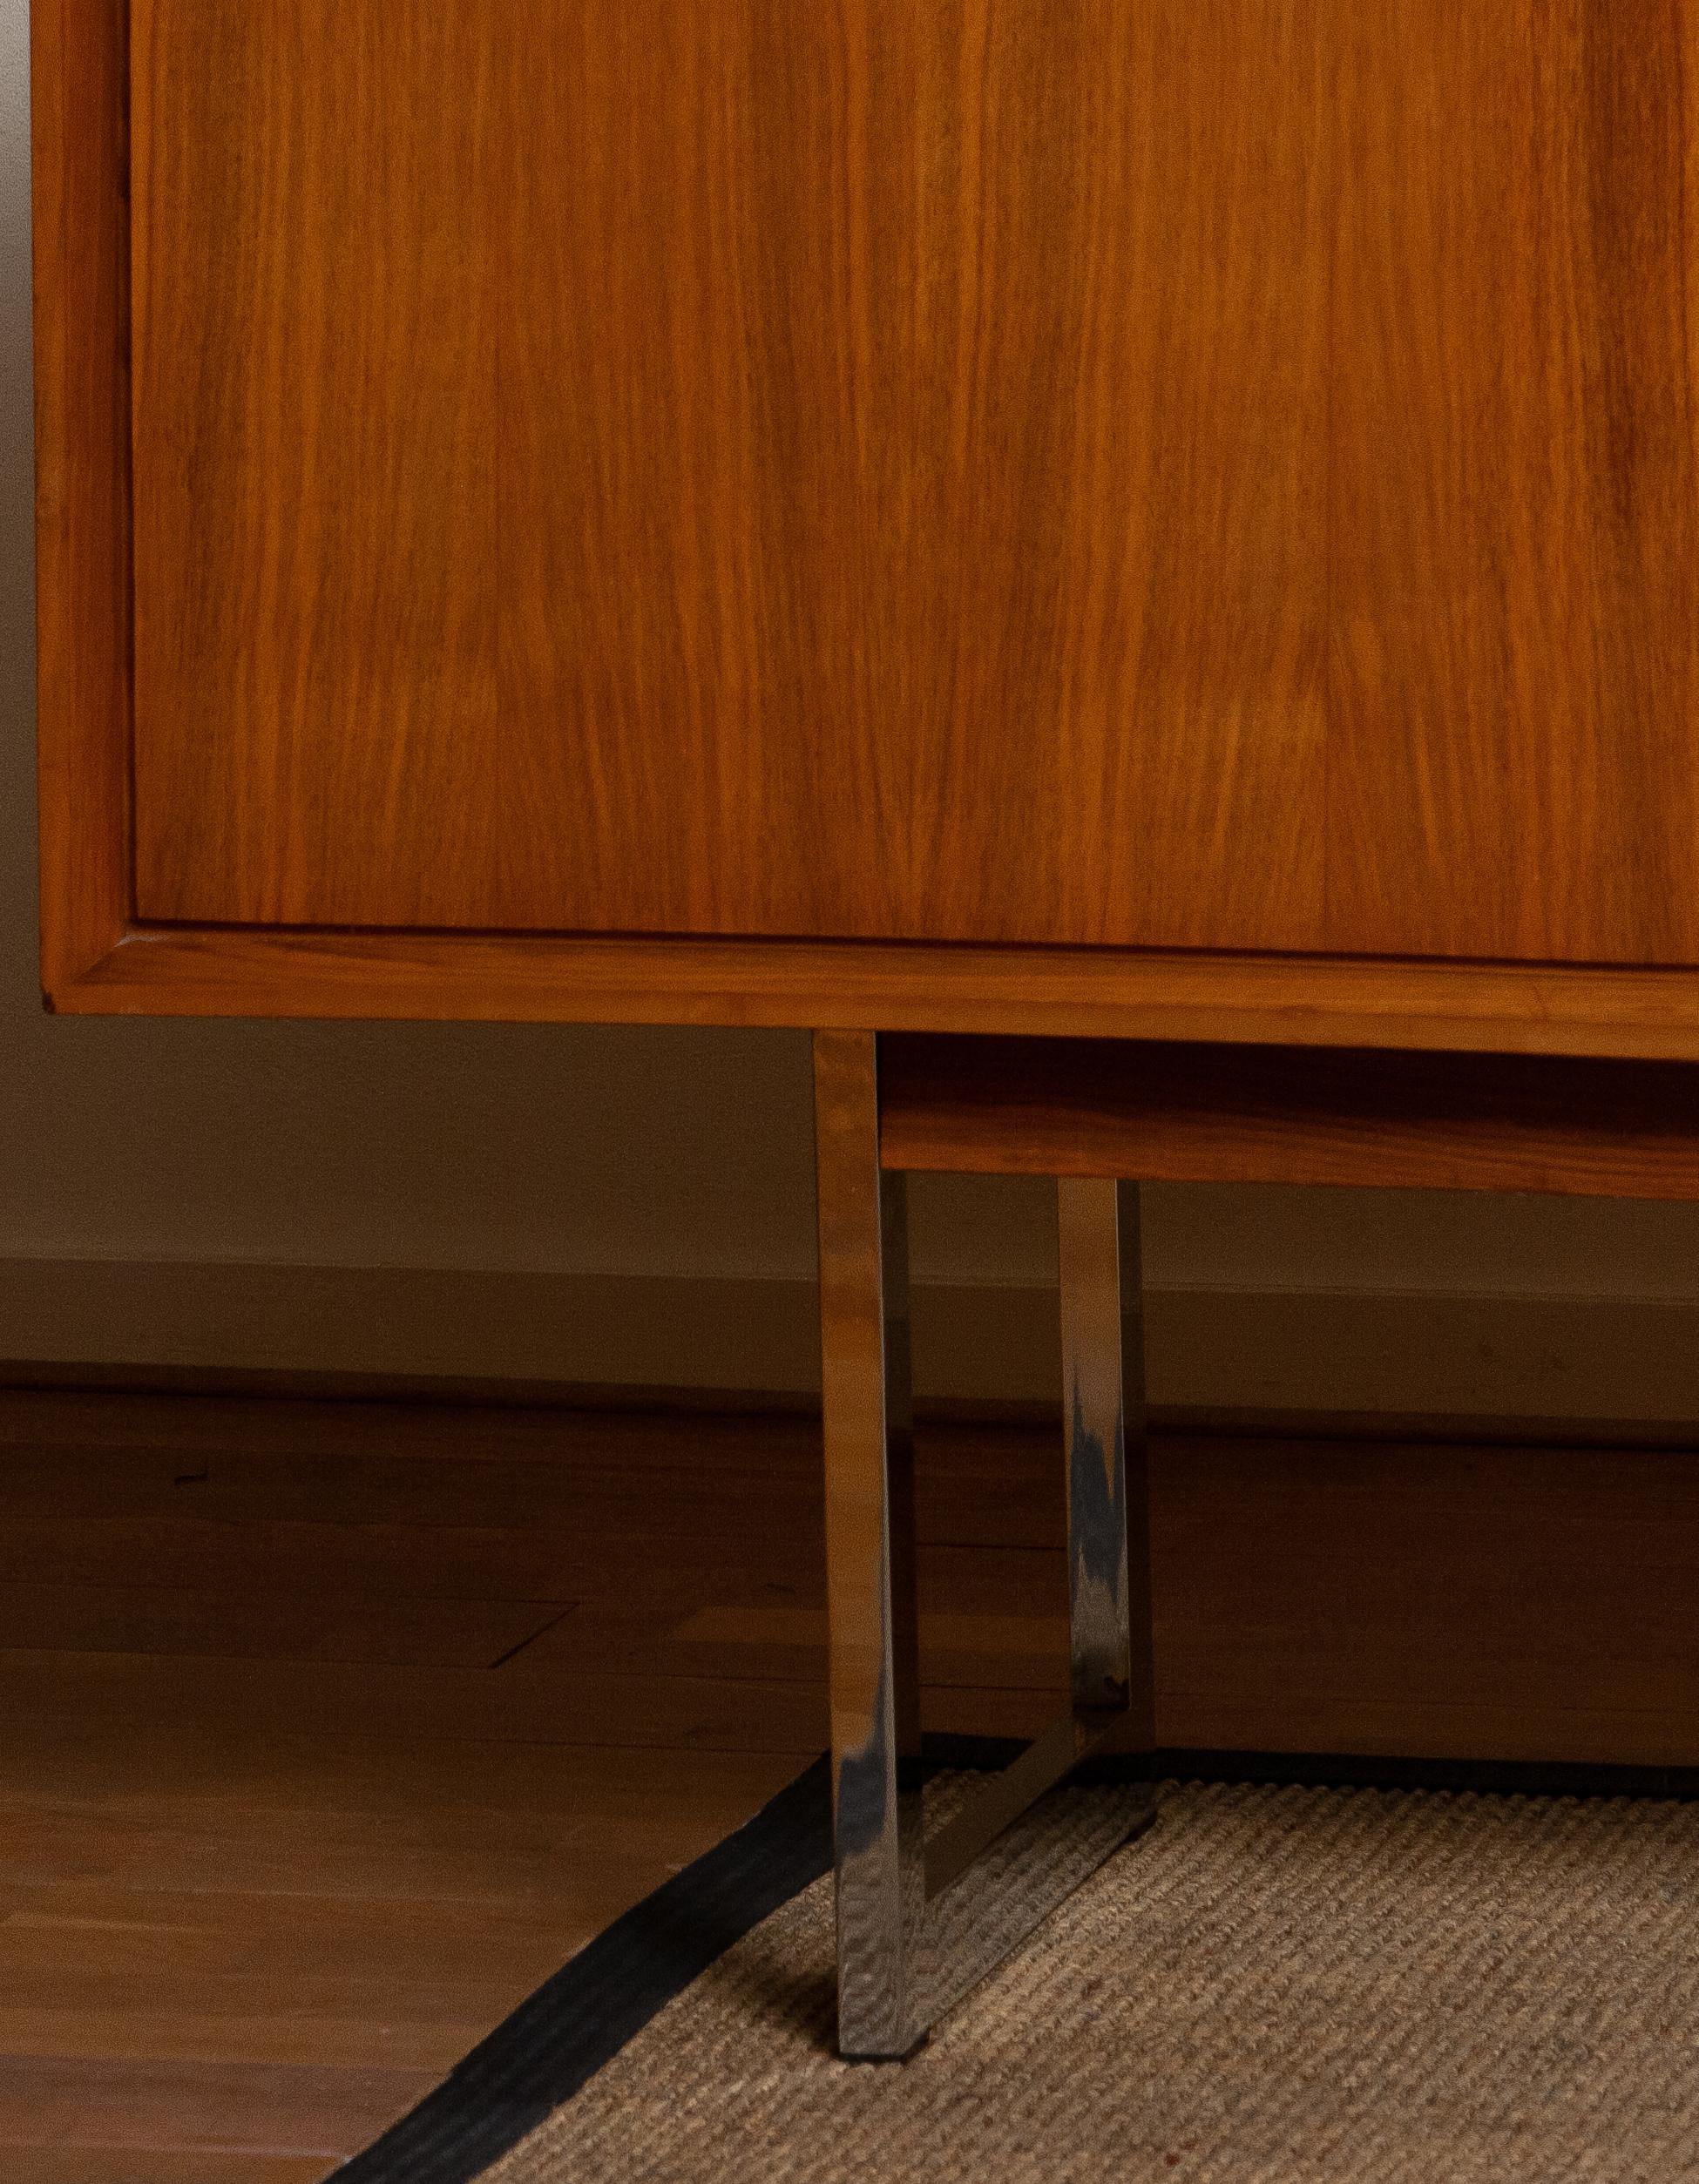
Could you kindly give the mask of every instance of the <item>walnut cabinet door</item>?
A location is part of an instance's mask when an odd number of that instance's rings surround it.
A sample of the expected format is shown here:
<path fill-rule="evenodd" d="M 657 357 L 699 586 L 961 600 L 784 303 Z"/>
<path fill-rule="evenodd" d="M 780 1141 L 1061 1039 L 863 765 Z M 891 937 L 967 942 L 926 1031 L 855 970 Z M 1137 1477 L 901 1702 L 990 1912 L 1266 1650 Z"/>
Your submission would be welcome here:
<path fill-rule="evenodd" d="M 34 0 L 44 969 L 56 1005 L 674 1018 L 1082 1031 L 1699 1054 L 1699 9 L 1695 0 Z"/>
<path fill-rule="evenodd" d="M 1695 254 L 1687 211 L 1699 133 L 1699 7 L 1642 0 L 134 0 L 132 43 L 137 909 L 159 920 L 971 940 L 1686 963 L 1699 950 Z"/>

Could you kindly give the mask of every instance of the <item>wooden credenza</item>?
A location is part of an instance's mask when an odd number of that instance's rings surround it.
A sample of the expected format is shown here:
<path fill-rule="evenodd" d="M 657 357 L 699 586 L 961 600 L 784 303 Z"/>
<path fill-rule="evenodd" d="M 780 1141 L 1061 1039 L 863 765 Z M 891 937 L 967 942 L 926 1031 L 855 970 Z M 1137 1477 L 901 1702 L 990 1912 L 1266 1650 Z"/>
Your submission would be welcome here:
<path fill-rule="evenodd" d="M 1699 0 L 33 0 L 43 968 L 57 1011 L 795 1024 L 817 1039 L 840 1882 L 867 1947 L 843 1966 L 846 2044 L 898 2052 L 930 2009 L 909 1992 L 912 1615 L 904 1605 L 905 1356 L 899 1173 L 913 1167 L 1032 1168 L 1059 1175 L 1074 1560 L 1075 1707 L 1022 1781 L 1072 1763 L 1113 1689 L 1127 1744 L 1148 1743 L 1130 1177 L 1699 1194 Z"/>
<path fill-rule="evenodd" d="M 817 0 L 464 1 L 37 0 L 34 7 L 44 967 L 57 1009 L 620 1018 L 1663 1056 L 1699 1055 L 1699 457 L 1695 441 L 1699 9 L 1685 0 Z"/>

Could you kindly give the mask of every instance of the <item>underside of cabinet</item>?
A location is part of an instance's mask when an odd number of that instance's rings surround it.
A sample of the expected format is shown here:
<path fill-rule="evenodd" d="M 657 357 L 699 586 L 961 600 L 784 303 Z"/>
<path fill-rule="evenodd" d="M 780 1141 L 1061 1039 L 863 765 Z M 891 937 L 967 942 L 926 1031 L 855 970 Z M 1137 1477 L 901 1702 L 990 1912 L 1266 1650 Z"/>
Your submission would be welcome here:
<path fill-rule="evenodd" d="M 44 984 L 62 1008 L 668 1019 L 1699 1058 L 1699 503 L 1688 172 L 1699 152 L 1699 0 L 1326 4 L 1326 0 L 856 0 L 335 5 L 329 0 L 37 0 L 35 23 Z"/>
<path fill-rule="evenodd" d="M 1690 1065 L 1564 1057 L 1058 1038 L 950 1037 L 894 1033 L 880 1040 L 881 1160 L 886 1169 L 1195 1182 L 1257 1182 L 1699 1200 L 1699 1112 Z"/>

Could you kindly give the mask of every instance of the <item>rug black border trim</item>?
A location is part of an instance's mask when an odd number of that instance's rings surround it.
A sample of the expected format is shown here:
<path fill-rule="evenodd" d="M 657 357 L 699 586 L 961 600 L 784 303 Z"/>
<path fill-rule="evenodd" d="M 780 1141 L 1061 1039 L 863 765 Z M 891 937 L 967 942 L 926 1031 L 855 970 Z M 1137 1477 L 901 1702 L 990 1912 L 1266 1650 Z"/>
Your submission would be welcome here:
<path fill-rule="evenodd" d="M 830 1869 L 830 1770 L 822 1756 L 766 1804 L 751 1820 L 617 1919 L 546 1981 L 468 2054 L 423 2101 L 371 2146 L 334 2173 L 341 2184 L 471 2184 L 578 2091 L 660 2011 L 744 1935 Z M 1699 1801 L 1699 1768 L 1624 1767 L 1174 1750 L 1137 1762 L 1136 1772 L 1161 1778 L 1309 1786 L 1443 1789 L 1503 1795 L 1630 1796 Z M 1024 1747 L 1015 1740 L 929 1734 L 925 1745 L 928 1767 L 988 1771 L 1004 1768 Z M 1076 1780 L 1126 1779 L 1127 1762 L 1088 1762 Z"/>

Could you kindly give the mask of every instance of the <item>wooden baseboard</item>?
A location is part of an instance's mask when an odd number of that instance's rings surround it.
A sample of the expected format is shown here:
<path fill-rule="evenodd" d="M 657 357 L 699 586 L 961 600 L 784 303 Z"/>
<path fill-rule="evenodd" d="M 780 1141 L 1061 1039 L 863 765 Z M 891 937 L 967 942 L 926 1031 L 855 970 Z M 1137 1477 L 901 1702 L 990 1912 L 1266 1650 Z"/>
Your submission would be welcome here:
<path fill-rule="evenodd" d="M 329 1403 L 676 1415 L 681 1417 L 818 1417 L 818 1394 L 758 1389 L 690 1389 L 667 1385 L 161 1365 L 105 1365 L 38 1360 L 0 1360 L 0 1390 L 86 1395 L 189 1396 Z M 1167 1438 L 1465 1444 L 1492 1448 L 1699 1450 L 1699 1421 L 1495 1416 L 1445 1411 L 1376 1413 L 1156 1404 L 1147 1413 L 1152 1431 Z M 1056 1401 L 921 1396 L 914 1403 L 923 1425 L 1060 1426 Z"/>
<path fill-rule="evenodd" d="M 818 1385 L 814 1288 L 807 1281 L 60 1260 L 0 1260 L 0 1374 L 15 1383 L 211 1389 L 483 1401 L 607 1402 L 741 1410 L 811 1408 Z M 1405 1293 L 1170 1289 L 1147 1298 L 1147 1341 L 1152 1405 L 1169 1418 L 1334 1420 L 1357 1436 L 1400 1420 L 1505 1440 L 1532 1422 L 1540 1437 L 1685 1444 L 1699 1417 L 1699 1300 Z M 1059 1378 L 1053 1295 L 1039 1288 L 921 1284 L 916 1297 L 916 1377 L 923 1401 L 965 1414 L 1007 1416 L 1048 1411 Z"/>

